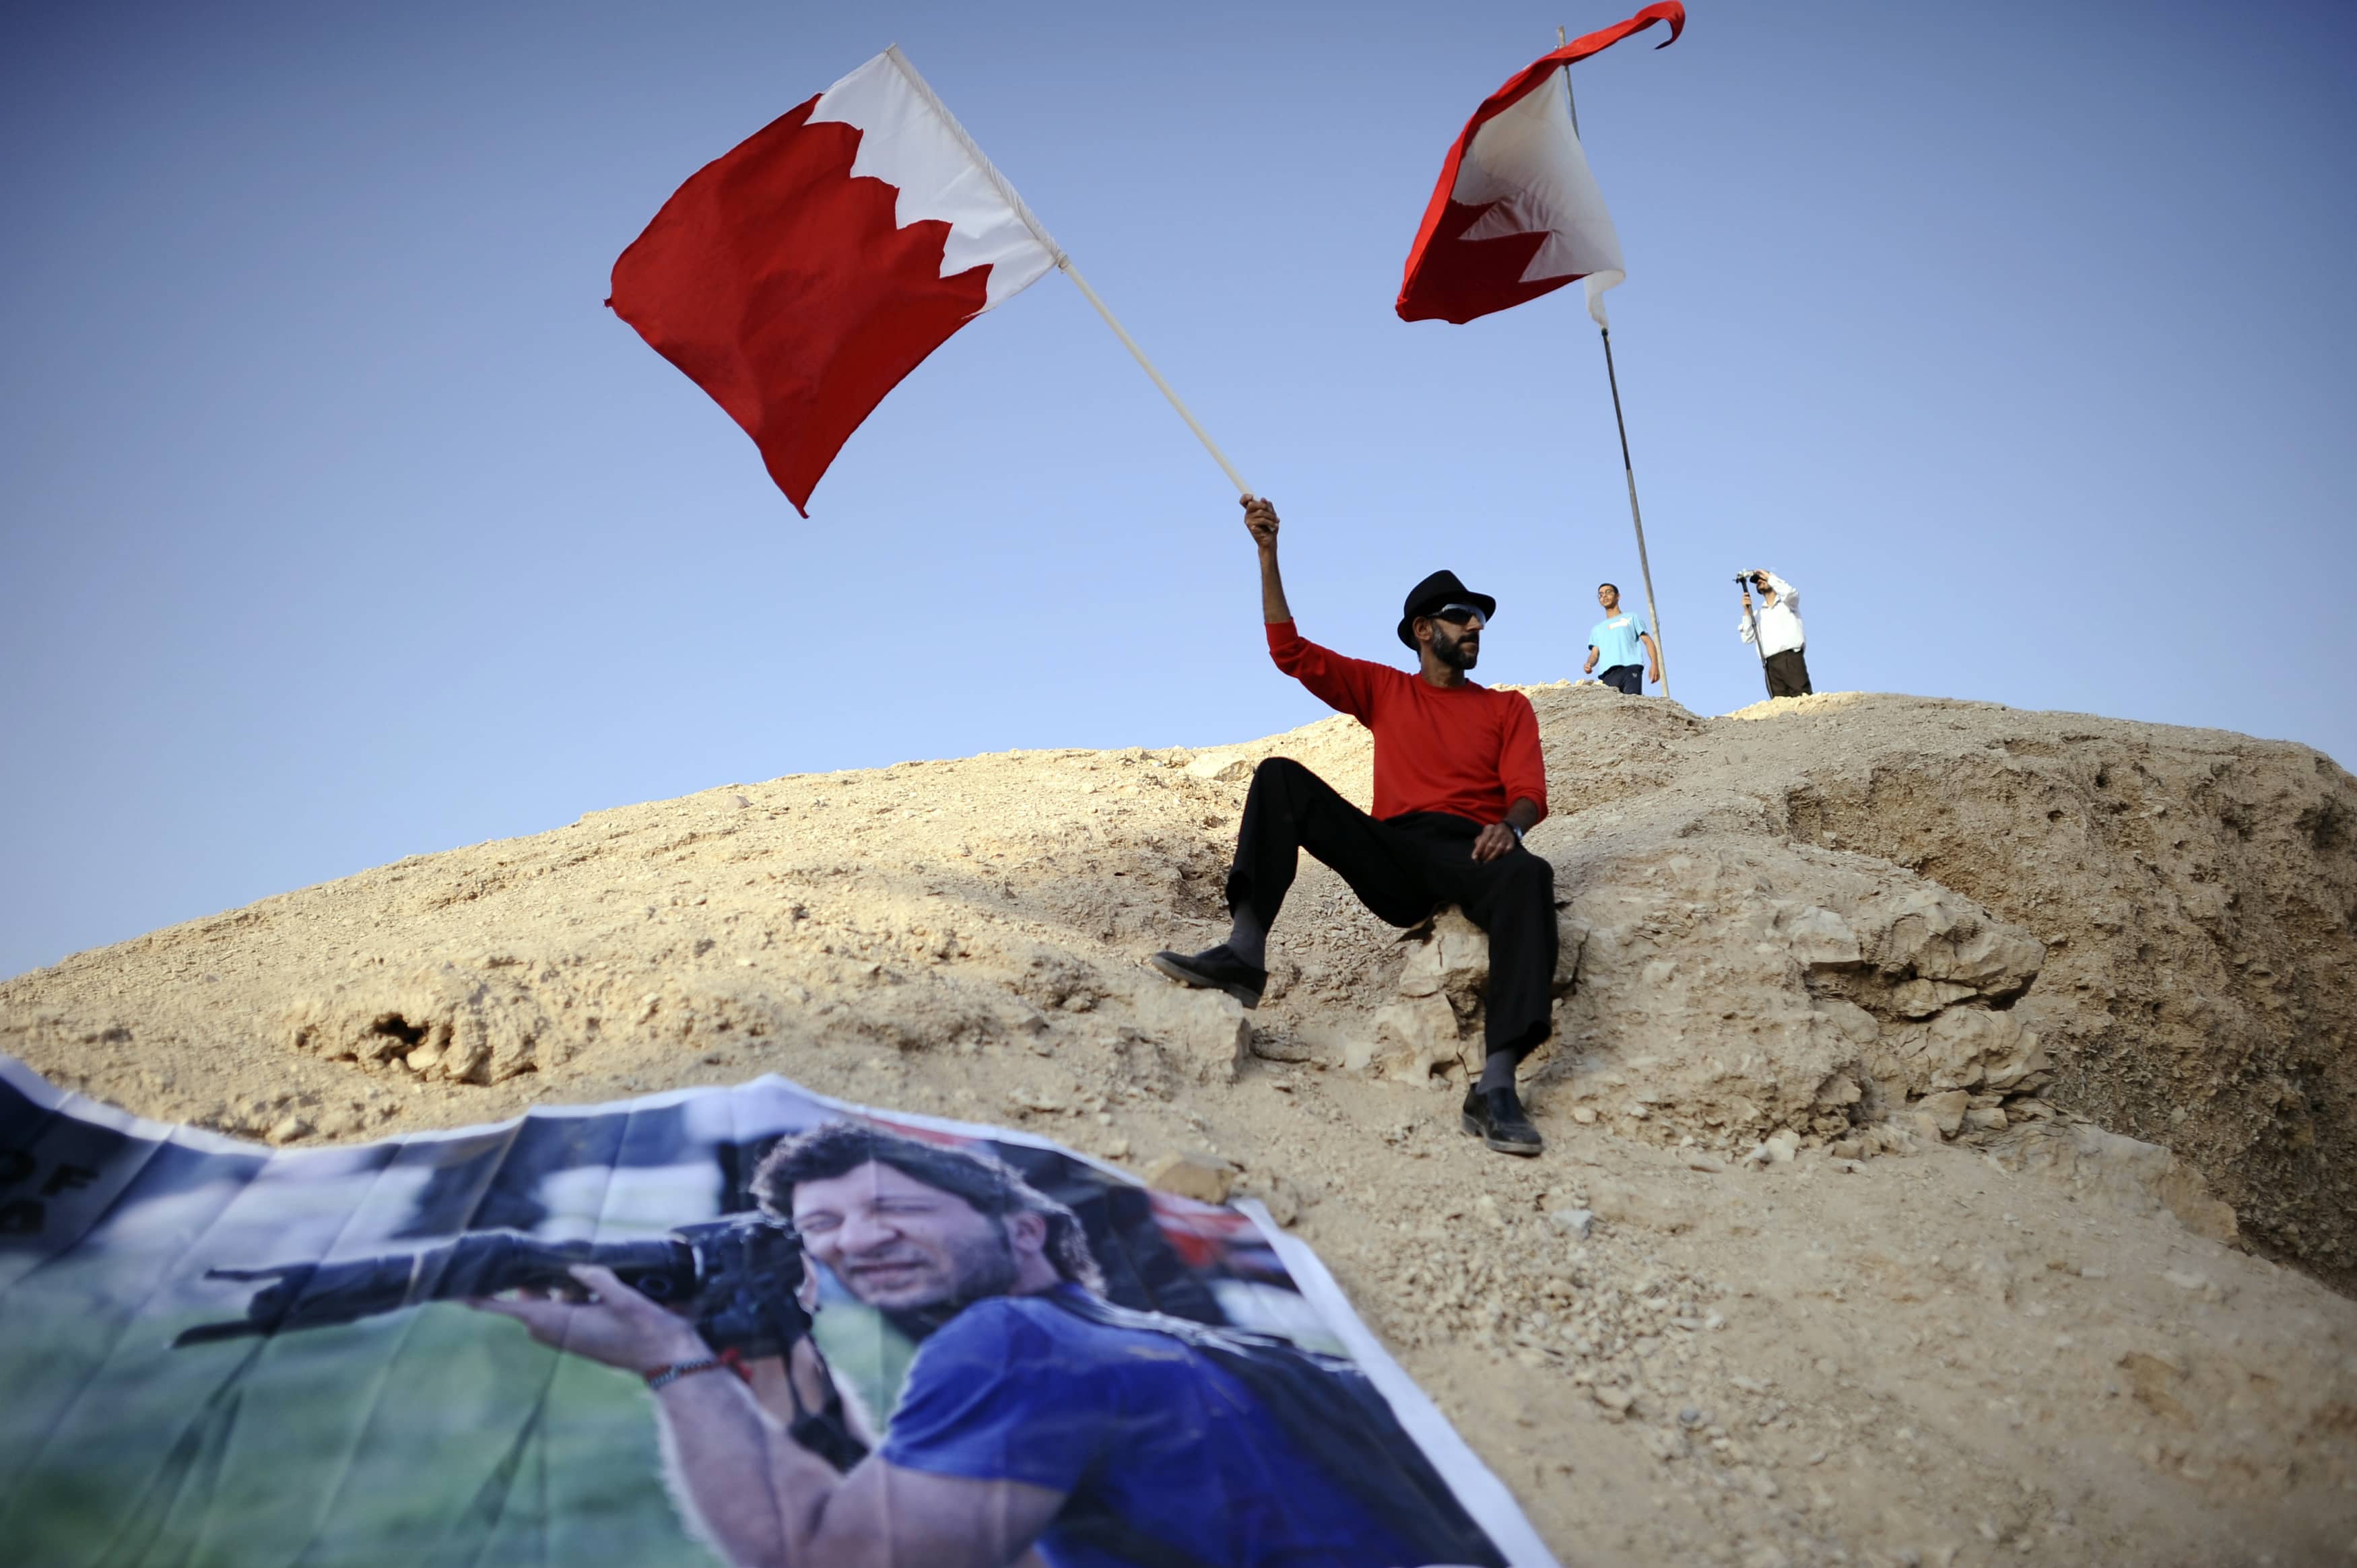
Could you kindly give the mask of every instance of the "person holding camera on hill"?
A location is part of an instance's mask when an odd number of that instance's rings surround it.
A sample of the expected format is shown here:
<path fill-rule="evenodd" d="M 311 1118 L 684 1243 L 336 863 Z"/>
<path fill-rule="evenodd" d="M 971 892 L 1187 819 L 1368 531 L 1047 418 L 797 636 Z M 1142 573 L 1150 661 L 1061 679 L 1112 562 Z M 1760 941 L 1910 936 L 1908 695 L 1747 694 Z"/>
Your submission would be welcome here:
<path fill-rule="evenodd" d="M 1751 592 L 1757 586 L 1764 601 L 1756 618 L 1756 632 L 1771 699 L 1811 694 L 1812 688 L 1804 657 L 1805 638 L 1797 606 L 1797 589 L 1765 568 L 1739 575 L 1737 582 L 1742 594 L 1743 616 L 1737 629 L 1742 641 L 1754 642 L 1755 628 Z"/>
<path fill-rule="evenodd" d="M 1333 652 L 1301 637 L 1286 600 L 1277 561 L 1278 517 L 1268 499 L 1244 497 L 1245 523 L 1259 555 L 1263 618 L 1272 660 L 1329 705 L 1359 719 L 1373 736 L 1372 813 L 1361 811 L 1296 759 L 1276 757 L 1260 762 L 1252 778 L 1225 891 L 1232 929 L 1225 941 L 1194 955 L 1161 950 L 1149 960 L 1161 973 L 1189 986 L 1222 990 L 1256 1007 L 1266 982 L 1265 942 L 1306 850 L 1336 871 L 1368 909 L 1391 926 L 1411 929 L 1451 903 L 1489 935 L 1491 967 L 1485 1003 L 1485 1066 L 1462 1101 L 1460 1127 L 1503 1154 L 1538 1155 L 1543 1141 L 1516 1094 L 1516 1065 L 1550 1035 L 1557 941 L 1553 867 L 1523 843 L 1546 811 L 1545 771 L 1534 712 L 1528 697 L 1469 682 L 1496 599 L 1467 589 L 1452 571 L 1433 572 L 1408 593 L 1395 635 L 1417 658 L 1415 673 Z"/>
<path fill-rule="evenodd" d="M 1286 1568 L 1298 1563 L 1459 1563 L 1504 1565 L 1358 1369 L 1275 1340 L 1113 1305 L 1080 1219 L 993 1155 L 842 1121 L 784 1140 L 761 1165 L 751 1186 L 766 1210 L 791 1220 L 805 1251 L 856 1300 L 924 1334 L 879 1446 L 843 1467 L 796 1439 L 680 1316 L 594 1265 L 573 1271 L 589 1299 L 494 1299 L 473 1305 L 519 1320 L 543 1343 L 641 1376 L 652 1390 L 673 1492 L 698 1534 L 737 1568 L 1002 1568 L 1036 1549 L 1052 1568 Z M 794 1375 L 814 1385 L 823 1367 L 806 1337 L 793 1347 Z"/>

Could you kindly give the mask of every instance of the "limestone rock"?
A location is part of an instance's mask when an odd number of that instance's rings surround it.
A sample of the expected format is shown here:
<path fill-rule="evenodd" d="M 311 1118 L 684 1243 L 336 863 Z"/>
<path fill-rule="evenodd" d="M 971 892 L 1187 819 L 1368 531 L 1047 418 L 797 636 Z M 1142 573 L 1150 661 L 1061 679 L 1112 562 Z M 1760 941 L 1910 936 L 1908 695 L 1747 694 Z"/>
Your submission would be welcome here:
<path fill-rule="evenodd" d="M 1918 977 L 1895 987 L 1892 993 L 1893 1005 L 1908 1018 L 1929 1018 L 1952 1003 L 1974 996 L 1976 993 L 1974 986 L 1955 982 L 1926 979 Z"/>
<path fill-rule="evenodd" d="M 1206 1203 L 1216 1204 L 1226 1202 L 1238 1171 L 1231 1163 L 1202 1151 L 1187 1151 L 1166 1156 L 1148 1169 L 1146 1176 L 1146 1186 Z"/>
<path fill-rule="evenodd" d="M 1813 905 L 1784 903 L 1778 906 L 1774 923 L 1794 961 L 1807 967 L 1844 967 L 1858 964 L 1862 956 L 1858 937 L 1846 919 L 1835 910 Z"/>
<path fill-rule="evenodd" d="M 1815 1009 L 1850 1045 L 1863 1048 L 1871 1046 L 1879 1038 L 1881 1027 L 1878 1020 L 1864 1008 L 1851 1002 L 1836 997 L 1819 998 Z"/>
<path fill-rule="evenodd" d="M 1283 1032 L 1255 1028 L 1250 1030 L 1249 1049 L 1252 1055 L 1262 1059 L 1297 1064 L 1328 1060 L 1329 1057 L 1318 1032 Z"/>
<path fill-rule="evenodd" d="M 1241 1003 L 1222 993 L 1155 983 L 1139 987 L 1131 999 L 1139 1034 L 1153 1043 L 1175 1074 L 1199 1084 L 1232 1083 L 1251 1045 L 1252 1031 Z"/>
<path fill-rule="evenodd" d="M 1554 1227 L 1577 1240 L 1586 1240 L 1591 1233 L 1596 1216 L 1591 1209 L 1577 1208 L 1564 1208 L 1550 1211 L 1547 1218 Z"/>
<path fill-rule="evenodd" d="M 2015 1092 L 2036 1087 L 2036 1034 L 1986 1004 L 2018 993 L 2035 974 L 2043 946 L 1963 896 L 1887 864 L 1839 864 L 1756 843 L 1697 832 L 1663 846 L 1558 865 L 1558 878 L 1581 889 L 1563 917 L 1581 932 L 1577 988 L 1558 1007 L 1558 1036 L 1572 1048 L 1646 1059 L 1648 1086 L 1684 1130 L 1719 1129 L 1756 1139 L 1781 1124 L 1831 1138 L 1922 1092 L 1984 1086 L 1993 1071 Z M 1846 1083 L 1857 1091 L 1824 1099 L 1822 1090 Z"/>
<path fill-rule="evenodd" d="M 1398 1081 L 1420 1083 L 1461 1064 L 1459 1030 L 1456 1013 L 1444 995 L 1437 994 L 1403 998 L 1381 1008 L 1372 1019 L 1372 1045 L 1363 1064 L 1380 1077 Z"/>
<path fill-rule="evenodd" d="M 1943 1138 L 1953 1137 L 1961 1129 L 1969 1106 L 1970 1096 L 1964 1090 L 1950 1090 L 1925 1096 L 1915 1103 L 1913 1110 L 1928 1118 L 1936 1133 Z"/>
<path fill-rule="evenodd" d="M 1833 1110 L 1857 1104 L 1863 1100 L 1863 1092 L 1853 1073 L 1838 1072 L 1828 1077 L 1819 1087 L 1814 1097 L 1814 1104 L 1819 1108 Z"/>
<path fill-rule="evenodd" d="M 447 961 L 414 969 L 396 977 L 360 976 L 294 1002 L 280 1025 L 287 1046 L 303 1054 L 369 1063 L 400 1060 L 419 1074 L 478 1084 L 494 1083 L 542 1066 L 541 1045 L 555 1026 L 534 991 L 506 973 Z"/>
<path fill-rule="evenodd" d="M 1478 1002 L 1489 975 L 1488 937 L 1453 905 L 1437 912 L 1429 935 L 1412 950 L 1402 971 L 1398 987 L 1401 996 L 1413 998 L 1446 994 L 1463 1003 Z"/>
<path fill-rule="evenodd" d="M 1254 1199 L 1261 1202 L 1277 1226 L 1290 1229 L 1313 1200 L 1313 1195 L 1293 1181 L 1282 1176 L 1256 1174 L 1250 1178 L 1235 1180 L 1232 1185 L 1228 1201 Z"/>
<path fill-rule="evenodd" d="M 2173 1424 L 2190 1427 L 2195 1419 L 2179 1396 L 2184 1392 L 2184 1367 L 2176 1356 L 2168 1354 L 2132 1349 L 2120 1357 L 2117 1364 L 2127 1375 L 2136 1401 L 2155 1415 Z"/>
<path fill-rule="evenodd" d="M 1241 783 L 1249 779 L 1256 766 L 1252 758 L 1232 752 L 1217 751 L 1205 754 L 1188 763 L 1182 770 L 1188 777 L 1207 781 Z"/>
<path fill-rule="evenodd" d="M 1922 884 L 1885 903 L 1882 911 L 1889 918 L 1873 946 L 1871 960 L 1884 973 L 1906 973 L 1932 980 L 1962 983 L 1992 998 L 2002 999 L 2023 990 L 2043 963 L 2046 949 L 2033 936 L 1994 918 L 1948 889 Z"/>
<path fill-rule="evenodd" d="M 2194 1234 L 2222 1243 L 2234 1244 L 2240 1237 L 2235 1209 L 2213 1197 L 2201 1175 L 2168 1149 L 2084 1123 L 2060 1124 L 2034 1120 L 2011 1126 L 1987 1144 L 1987 1153 L 2008 1168 L 2046 1176 L 2107 1200 L 2131 1213 L 2147 1214 L 2166 1210 Z"/>
<path fill-rule="evenodd" d="M 1909 1094 L 1982 1088 L 2004 1091 L 2029 1087 L 2026 1080 L 2048 1066 L 2038 1035 L 2025 1027 L 2011 1011 L 2000 1012 L 1983 1007 L 1950 1007 L 1928 1023 L 1885 1029 L 1866 1056 L 1885 1084 Z"/>

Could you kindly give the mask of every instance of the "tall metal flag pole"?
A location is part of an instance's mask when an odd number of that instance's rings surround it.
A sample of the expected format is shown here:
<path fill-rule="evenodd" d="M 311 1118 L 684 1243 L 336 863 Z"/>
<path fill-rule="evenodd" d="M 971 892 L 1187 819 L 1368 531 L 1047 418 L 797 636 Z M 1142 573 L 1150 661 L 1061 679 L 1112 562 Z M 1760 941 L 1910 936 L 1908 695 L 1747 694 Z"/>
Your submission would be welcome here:
<path fill-rule="evenodd" d="M 1664 635 L 1655 601 L 1649 561 L 1613 358 L 1609 328 L 1598 322 L 1610 387 L 1632 519 L 1647 605 L 1661 674 L 1661 693 L 1665 699 L 1671 695 Z M 1574 136 L 1579 134 L 1576 103 L 1569 64 L 1562 69 Z M 1558 48 L 1568 42 L 1565 28 L 1558 26 Z"/>

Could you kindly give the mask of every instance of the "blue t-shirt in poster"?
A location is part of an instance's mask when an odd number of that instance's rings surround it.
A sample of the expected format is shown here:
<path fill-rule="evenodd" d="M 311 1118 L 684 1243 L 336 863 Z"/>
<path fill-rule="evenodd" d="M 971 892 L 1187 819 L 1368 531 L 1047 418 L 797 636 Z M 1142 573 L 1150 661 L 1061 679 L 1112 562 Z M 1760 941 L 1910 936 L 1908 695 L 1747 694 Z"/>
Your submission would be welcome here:
<path fill-rule="evenodd" d="M 1598 668 L 1607 670 L 1624 665 L 1640 665 L 1647 662 L 1640 638 L 1648 631 L 1643 620 L 1624 610 L 1598 623 L 1590 631 L 1589 643 L 1598 652 Z"/>
<path fill-rule="evenodd" d="M 926 1341 L 914 1359 L 881 1453 L 888 1464 L 930 1474 L 1021 1481 L 1066 1493 L 1069 1499 L 1037 1543 L 1052 1568 L 1126 1568 L 1131 1561 L 1089 1536 L 1088 1520 L 1107 1519 L 1211 1568 L 1380 1568 L 1420 1560 L 1291 1440 L 1236 1379 L 1174 1335 L 1083 1320 L 1041 1296 L 994 1298 L 971 1305 Z"/>

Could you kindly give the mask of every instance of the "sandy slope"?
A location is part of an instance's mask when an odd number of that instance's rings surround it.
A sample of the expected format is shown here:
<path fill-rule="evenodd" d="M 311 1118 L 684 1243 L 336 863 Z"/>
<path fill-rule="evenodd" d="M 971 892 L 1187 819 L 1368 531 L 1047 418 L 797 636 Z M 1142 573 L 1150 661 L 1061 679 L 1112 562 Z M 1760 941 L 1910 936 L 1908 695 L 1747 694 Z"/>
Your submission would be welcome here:
<path fill-rule="evenodd" d="M 1548 1155 L 1509 1162 L 1457 1133 L 1450 1073 L 1477 1025 L 1479 944 L 1399 940 L 1311 866 L 1278 929 L 1275 993 L 1258 1014 L 1165 986 L 1138 965 L 1152 948 L 1209 941 L 1249 761 L 1296 755 L 1364 800 L 1368 750 L 1347 720 L 1216 750 L 1016 753 L 740 786 L 594 815 L 558 832 L 412 860 L 76 958 L 0 985 L 0 1047 L 56 1079 L 151 1114 L 277 1140 L 350 1139 L 764 1070 L 866 1101 L 1023 1124 L 1141 1167 L 1184 1149 L 1220 1155 L 1321 1249 L 1375 1326 L 1517 1491 L 1566 1563 L 2306 1563 L 2357 1552 L 2357 1307 L 2337 1292 L 2356 1281 L 2357 781 L 2312 750 L 2226 735 L 1895 696 L 1834 694 L 1705 720 L 1663 702 L 1562 686 L 1536 689 L 1557 812 L 1531 839 L 1557 866 L 1566 952 L 1556 1043 L 1527 1069 Z"/>

